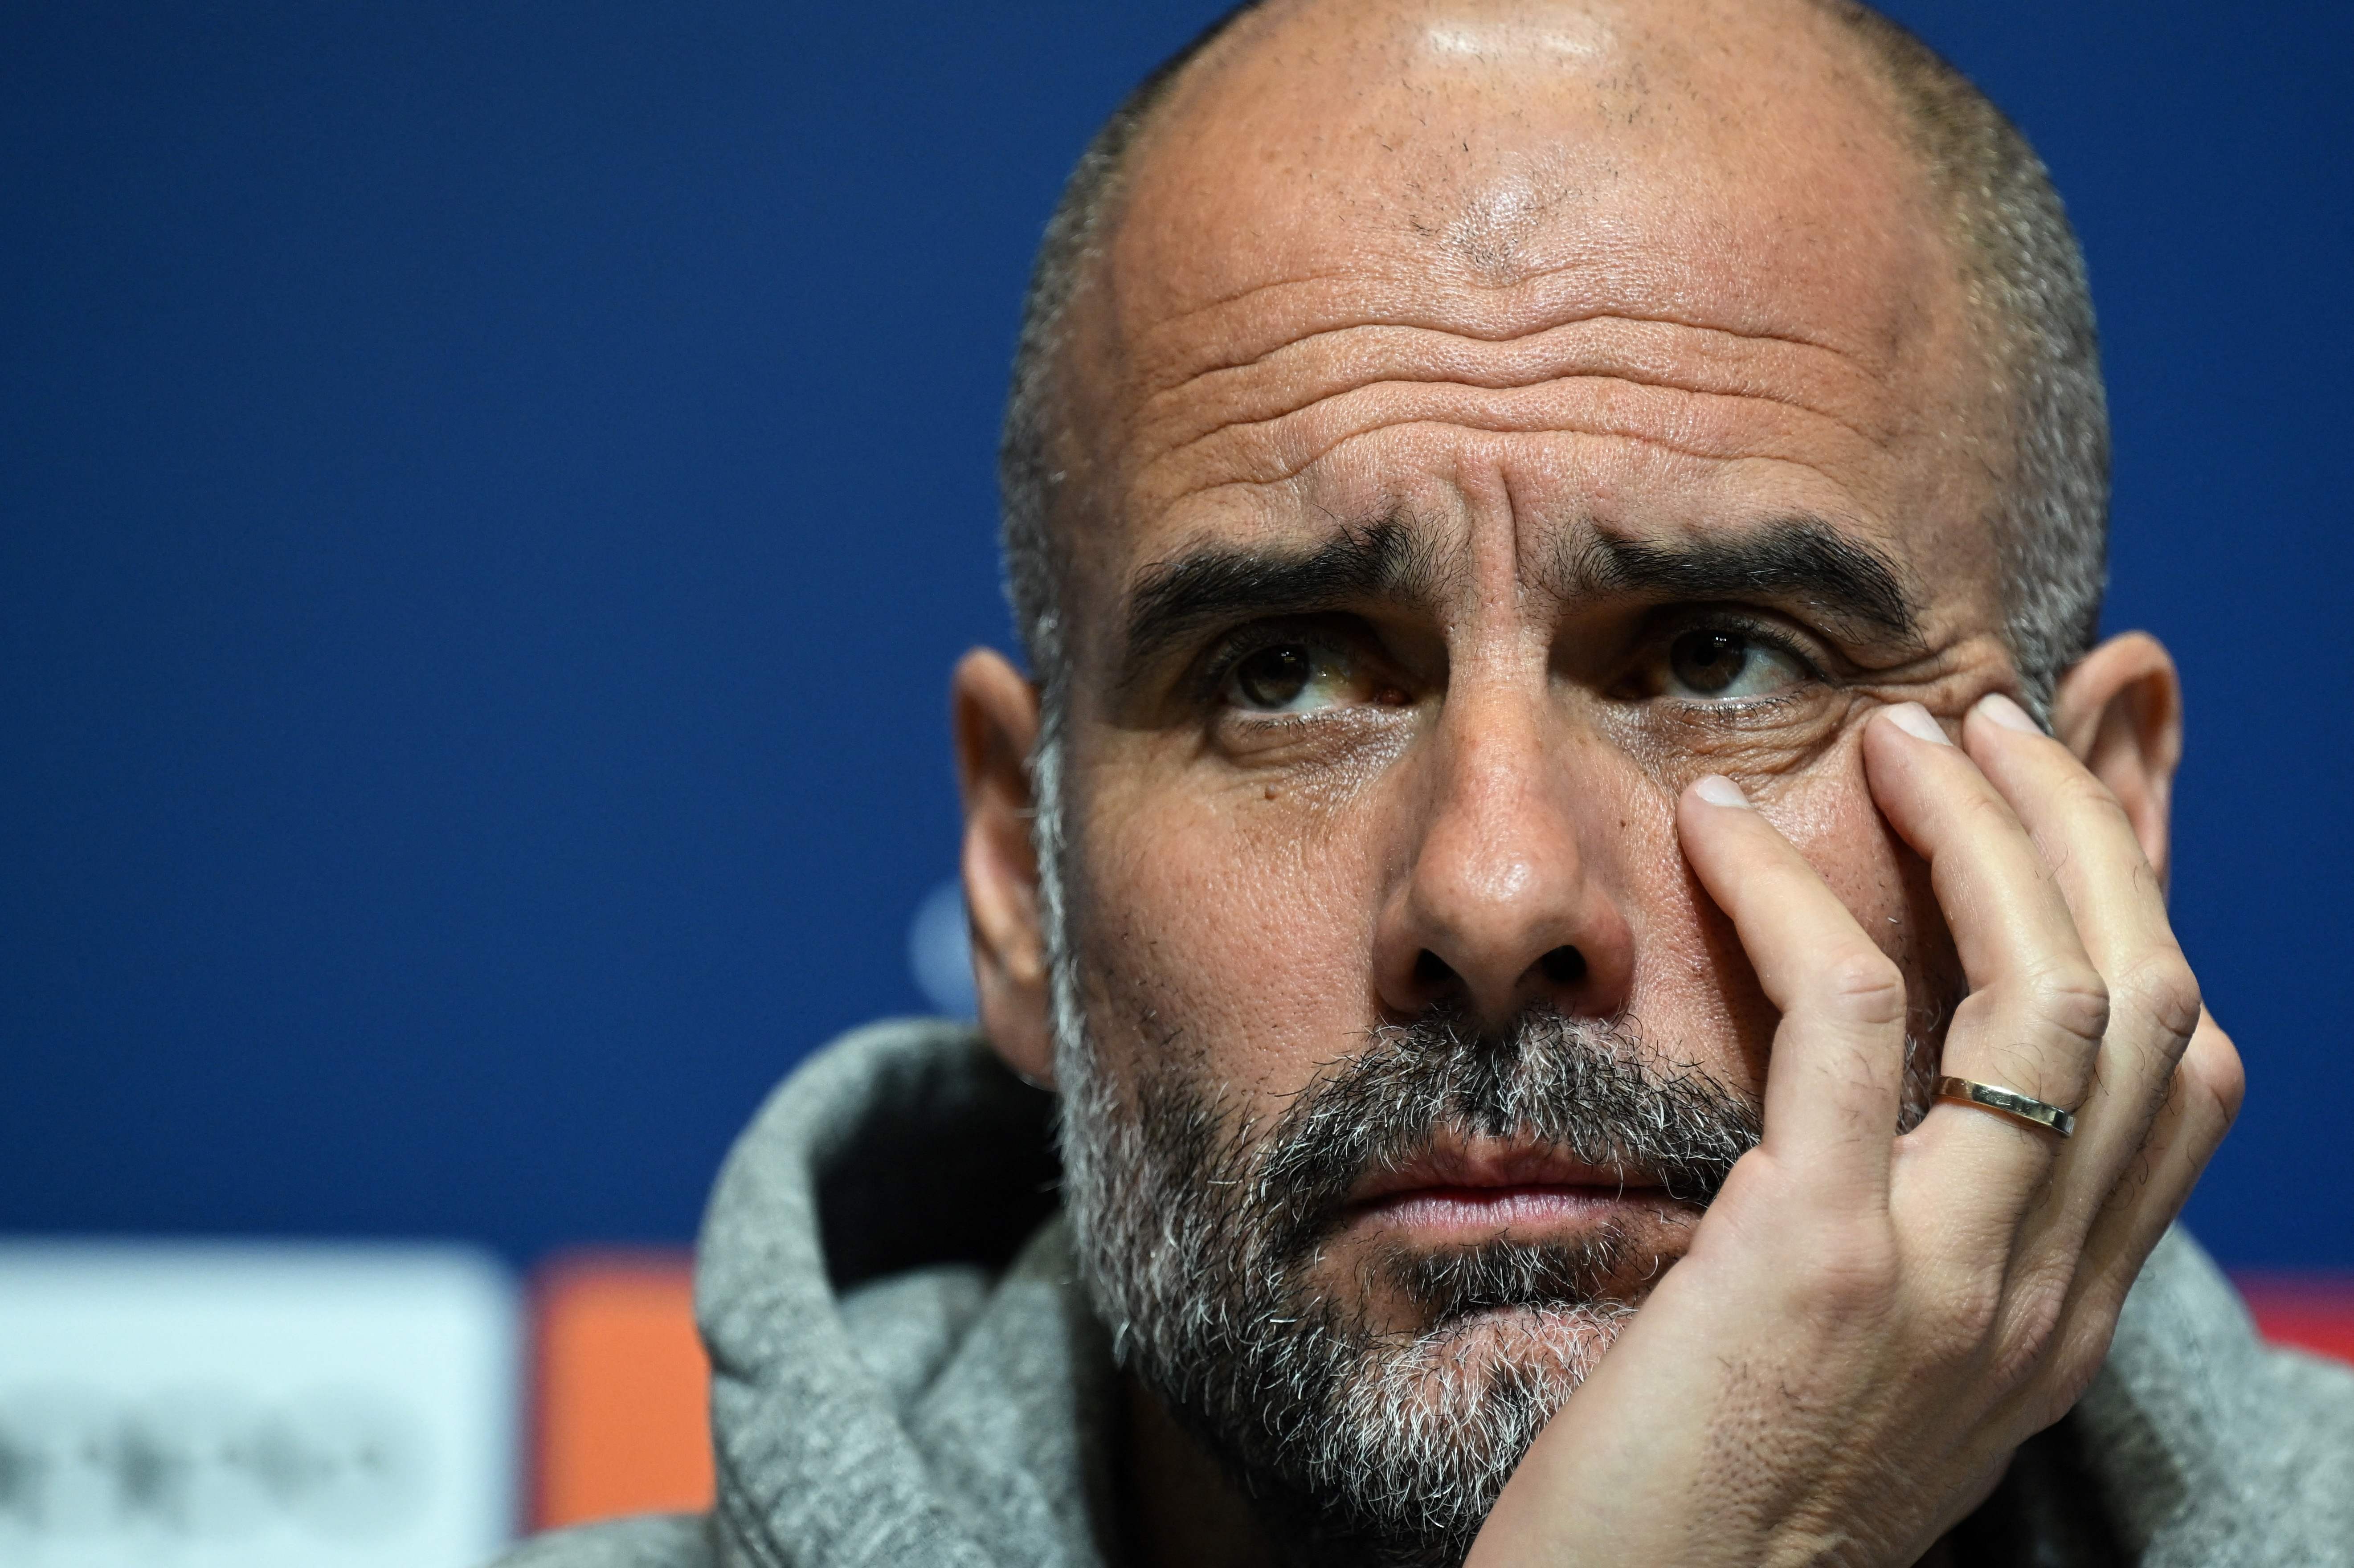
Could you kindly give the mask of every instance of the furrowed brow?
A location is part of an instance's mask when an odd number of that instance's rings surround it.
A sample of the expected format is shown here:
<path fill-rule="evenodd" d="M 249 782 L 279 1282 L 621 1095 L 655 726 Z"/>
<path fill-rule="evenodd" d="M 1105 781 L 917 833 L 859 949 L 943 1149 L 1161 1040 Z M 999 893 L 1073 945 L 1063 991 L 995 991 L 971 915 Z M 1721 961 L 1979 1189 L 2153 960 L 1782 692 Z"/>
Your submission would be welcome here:
<path fill-rule="evenodd" d="M 1824 620 L 1832 633 L 1868 644 L 1910 648 L 1921 642 L 1920 617 L 1891 561 L 1819 518 L 1781 518 L 1737 534 L 1670 545 L 1611 538 L 1585 538 L 1565 548 L 1555 573 L 1568 593 L 1637 593 L 1666 600 L 1760 599 L 1802 606 Z"/>
<path fill-rule="evenodd" d="M 1118 678 L 1120 687 L 1131 686 L 1173 645 L 1206 625 L 1271 615 L 1312 613 L 1373 600 L 1400 601 L 1431 598 L 1437 569 L 1426 545 L 1401 523 L 1388 521 L 1347 531 L 1309 549 L 1205 546 L 1144 568 L 1130 588 Z"/>

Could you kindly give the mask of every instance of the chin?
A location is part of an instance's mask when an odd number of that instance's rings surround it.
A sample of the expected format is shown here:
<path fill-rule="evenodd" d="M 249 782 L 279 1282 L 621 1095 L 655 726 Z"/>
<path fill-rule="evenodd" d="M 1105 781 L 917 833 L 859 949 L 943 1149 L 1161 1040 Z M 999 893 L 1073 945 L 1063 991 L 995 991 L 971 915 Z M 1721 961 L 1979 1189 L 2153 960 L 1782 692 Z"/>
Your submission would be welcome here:
<path fill-rule="evenodd" d="M 1636 1310 L 1625 1302 L 1606 1302 L 1511 1305 L 1485 1308 L 1449 1318 L 1399 1344 L 1389 1358 L 1391 1372 L 1424 1378 L 1435 1398 L 1459 1396 L 1465 1390 L 1507 1382 L 1547 1388 L 1564 1398 L 1594 1370 Z"/>

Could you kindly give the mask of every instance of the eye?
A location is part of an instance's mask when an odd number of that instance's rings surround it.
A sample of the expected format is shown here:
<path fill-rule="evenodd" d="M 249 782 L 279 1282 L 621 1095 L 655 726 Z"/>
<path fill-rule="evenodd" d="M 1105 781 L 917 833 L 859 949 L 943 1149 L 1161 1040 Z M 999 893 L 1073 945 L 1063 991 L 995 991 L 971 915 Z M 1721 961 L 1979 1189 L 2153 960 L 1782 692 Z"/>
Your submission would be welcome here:
<path fill-rule="evenodd" d="M 1334 705 L 1349 696 L 1352 679 L 1343 662 L 1329 651 L 1304 641 L 1270 643 L 1243 655 L 1229 670 L 1225 682 L 1226 701 L 1242 709 L 1265 713 L 1306 713 Z"/>
<path fill-rule="evenodd" d="M 1768 694 L 1806 679 L 1809 673 L 1803 662 L 1788 652 L 1732 629 L 1703 628 L 1682 631 L 1669 646 L 1664 685 L 1667 694 L 1689 700 L 1731 700 Z"/>

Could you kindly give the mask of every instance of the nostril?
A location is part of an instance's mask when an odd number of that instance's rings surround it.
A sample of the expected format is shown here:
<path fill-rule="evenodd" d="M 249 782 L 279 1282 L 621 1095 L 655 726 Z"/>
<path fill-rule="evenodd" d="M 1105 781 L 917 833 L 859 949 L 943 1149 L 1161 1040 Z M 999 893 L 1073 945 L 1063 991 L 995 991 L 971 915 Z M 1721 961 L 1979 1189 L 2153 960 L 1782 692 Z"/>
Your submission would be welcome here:
<path fill-rule="evenodd" d="M 1414 977 L 1418 986 L 1434 991 L 1454 986 L 1458 978 L 1454 970 L 1446 961 L 1430 949 L 1425 948 L 1418 953 L 1414 965 Z"/>
<path fill-rule="evenodd" d="M 1539 960 L 1540 970 L 1547 980 L 1553 984 L 1565 986 L 1577 983 L 1586 976 L 1588 965 L 1584 956 L 1575 947 L 1563 946 L 1548 951 Z"/>

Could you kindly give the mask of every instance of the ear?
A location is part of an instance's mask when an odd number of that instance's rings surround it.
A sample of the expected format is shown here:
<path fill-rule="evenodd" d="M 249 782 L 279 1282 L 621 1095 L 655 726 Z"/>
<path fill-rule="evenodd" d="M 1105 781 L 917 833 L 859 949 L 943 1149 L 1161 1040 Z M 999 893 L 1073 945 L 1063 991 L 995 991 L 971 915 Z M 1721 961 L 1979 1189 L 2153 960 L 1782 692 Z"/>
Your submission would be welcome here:
<path fill-rule="evenodd" d="M 2178 673 L 2169 654 L 2153 636 L 2137 631 L 2121 634 L 2102 643 L 2070 670 L 2058 687 L 2053 708 L 2053 732 L 2115 796 L 2125 809 L 2146 855 L 2162 883 L 2168 878 L 2171 788 L 2182 748 L 2181 695 Z"/>
<path fill-rule="evenodd" d="M 1017 1074 L 1034 1084 L 1051 1084 L 1053 1061 L 1047 967 L 1041 914 L 1028 761 L 1039 733 L 1039 701 L 1036 688 L 999 652 L 977 648 L 960 660 L 952 681 L 952 718 L 958 771 L 965 818 L 960 869 L 969 916 L 979 1013 L 984 1033 L 997 1052 Z"/>

